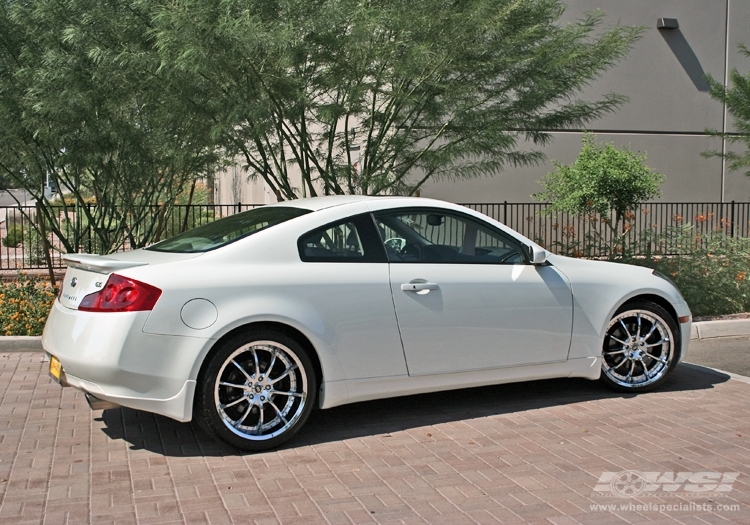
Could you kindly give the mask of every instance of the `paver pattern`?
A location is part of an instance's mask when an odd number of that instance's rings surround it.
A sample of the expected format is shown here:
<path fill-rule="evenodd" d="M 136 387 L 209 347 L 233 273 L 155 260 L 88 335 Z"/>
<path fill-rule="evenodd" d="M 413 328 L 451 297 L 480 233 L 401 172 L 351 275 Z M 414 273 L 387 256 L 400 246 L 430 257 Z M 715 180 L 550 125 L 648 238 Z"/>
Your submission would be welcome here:
<path fill-rule="evenodd" d="M 91 412 L 81 392 L 55 384 L 47 375 L 47 365 L 41 353 L 0 354 L 0 524 L 159 523 L 317 524 L 384 523 L 422 524 L 553 523 L 750 523 L 750 385 L 706 369 L 682 364 L 661 391 L 636 396 L 612 394 L 594 381 L 556 380 L 481 388 L 363 403 L 316 412 L 301 433 L 280 450 L 257 454 L 241 453 L 209 438 L 199 427 L 128 409 Z M 740 472 L 730 491 L 722 494 L 656 491 L 627 498 L 593 490 L 604 472 Z M 716 505 L 727 505 L 731 510 L 717 510 Z"/>

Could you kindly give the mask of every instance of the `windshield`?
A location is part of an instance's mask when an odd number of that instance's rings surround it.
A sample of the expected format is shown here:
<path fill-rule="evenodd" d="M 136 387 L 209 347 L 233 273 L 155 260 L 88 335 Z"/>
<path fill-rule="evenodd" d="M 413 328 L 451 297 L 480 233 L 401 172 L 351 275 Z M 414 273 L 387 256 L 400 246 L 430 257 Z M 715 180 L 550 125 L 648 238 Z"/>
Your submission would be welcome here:
<path fill-rule="evenodd" d="M 218 248 L 262 230 L 294 218 L 310 213 L 310 210 L 290 207 L 272 206 L 274 207 L 262 207 L 233 215 L 192 229 L 146 248 L 147 250 L 176 253 L 193 253 L 204 252 Z"/>

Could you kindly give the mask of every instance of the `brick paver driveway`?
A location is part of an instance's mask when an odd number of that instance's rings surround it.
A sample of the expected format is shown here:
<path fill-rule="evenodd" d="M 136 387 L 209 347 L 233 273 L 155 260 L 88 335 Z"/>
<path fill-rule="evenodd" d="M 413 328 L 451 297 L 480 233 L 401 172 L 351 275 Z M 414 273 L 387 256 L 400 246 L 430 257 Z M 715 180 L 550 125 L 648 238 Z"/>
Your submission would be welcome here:
<path fill-rule="evenodd" d="M 639 396 L 619 396 L 585 380 L 553 380 L 392 399 L 315 412 L 301 434 L 280 450 L 257 454 L 240 453 L 211 440 L 195 426 L 128 409 L 91 412 L 80 392 L 61 388 L 48 378 L 41 353 L 0 354 L 0 523 L 291 523 L 447 523 L 632 523 L 655 520 L 664 523 L 750 523 L 750 385 L 698 366 L 682 365 L 661 391 Z"/>

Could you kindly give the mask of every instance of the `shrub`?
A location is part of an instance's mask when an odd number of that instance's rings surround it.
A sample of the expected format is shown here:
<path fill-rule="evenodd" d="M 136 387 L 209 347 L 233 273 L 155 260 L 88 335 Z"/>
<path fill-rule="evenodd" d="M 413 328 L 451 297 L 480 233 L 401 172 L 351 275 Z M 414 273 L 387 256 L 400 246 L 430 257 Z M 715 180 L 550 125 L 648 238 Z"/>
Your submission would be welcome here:
<path fill-rule="evenodd" d="M 665 254 L 655 254 L 645 257 L 624 257 L 623 262 L 645 266 L 656 270 L 673 280 L 689 305 L 694 316 L 719 315 L 746 312 L 750 311 L 750 238 L 733 238 L 723 232 L 715 232 L 705 235 L 696 234 L 692 227 L 686 227 L 664 235 L 661 245 L 665 247 Z M 670 253 L 683 255 L 667 255 Z"/>
<path fill-rule="evenodd" d="M 21 245 L 24 239 L 23 230 L 20 226 L 14 226 L 9 229 L 7 234 L 2 240 L 2 245 L 11 248 L 16 248 Z"/>
<path fill-rule="evenodd" d="M 576 160 L 568 166 L 554 161 L 555 170 L 540 181 L 545 190 L 532 196 L 537 200 L 549 202 L 550 206 L 542 213 L 549 215 L 564 213 L 573 217 L 582 216 L 600 226 L 591 230 L 582 240 L 567 239 L 557 246 L 562 253 L 583 253 L 589 255 L 592 250 L 605 251 L 608 258 L 619 258 L 627 248 L 630 241 L 631 219 L 639 204 L 660 195 L 660 187 L 664 177 L 650 169 L 646 164 L 646 155 L 632 151 L 628 148 L 619 148 L 610 143 L 597 143 L 593 134 L 585 133 L 582 139 L 582 148 Z"/>
<path fill-rule="evenodd" d="M 626 212 L 637 208 L 639 204 L 660 195 L 660 187 L 664 177 L 650 169 L 646 164 L 646 155 L 634 152 L 627 148 L 619 148 L 610 143 L 597 143 L 595 135 L 585 133 L 582 139 L 582 148 L 576 160 L 570 166 L 553 162 L 556 169 L 540 181 L 545 190 L 533 196 L 538 200 L 550 202 L 550 211 L 561 211 L 577 214 L 597 213 L 603 217 L 609 217 L 610 212 L 614 211 L 615 217 L 613 223 L 618 223 L 624 216 Z"/>
<path fill-rule="evenodd" d="M 58 194 L 56 197 L 49 201 L 50 206 L 57 207 L 57 206 L 62 207 L 63 205 L 63 200 L 66 206 L 73 207 L 81 202 L 72 194 L 68 194 L 61 196 Z M 95 196 L 91 195 L 82 196 L 82 203 L 93 206 L 97 205 L 97 200 Z"/>
<path fill-rule="evenodd" d="M 33 227 L 29 227 L 24 236 L 24 255 L 29 266 L 42 266 L 46 265 L 46 259 L 42 237 L 37 229 Z"/>
<path fill-rule="evenodd" d="M 0 335 L 10 336 L 15 335 L 41 335 L 49 312 L 56 295 L 56 291 L 47 280 L 36 277 L 30 277 L 21 272 L 17 281 L 6 283 L 0 283 Z"/>

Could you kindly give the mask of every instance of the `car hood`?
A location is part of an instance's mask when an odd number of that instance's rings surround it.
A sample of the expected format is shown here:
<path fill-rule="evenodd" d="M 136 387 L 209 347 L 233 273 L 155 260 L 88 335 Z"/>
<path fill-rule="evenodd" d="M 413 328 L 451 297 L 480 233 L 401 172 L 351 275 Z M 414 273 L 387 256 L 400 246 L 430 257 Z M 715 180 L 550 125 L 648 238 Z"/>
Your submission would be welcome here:
<path fill-rule="evenodd" d="M 573 284 L 574 294 L 576 289 L 580 290 L 587 289 L 604 288 L 619 289 L 623 295 L 643 293 L 656 293 L 669 298 L 673 301 L 684 302 L 684 298 L 672 282 L 661 276 L 657 276 L 651 268 L 623 263 L 607 261 L 581 259 L 551 254 L 546 259 L 568 277 Z"/>

